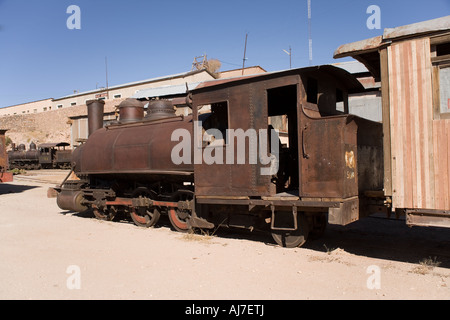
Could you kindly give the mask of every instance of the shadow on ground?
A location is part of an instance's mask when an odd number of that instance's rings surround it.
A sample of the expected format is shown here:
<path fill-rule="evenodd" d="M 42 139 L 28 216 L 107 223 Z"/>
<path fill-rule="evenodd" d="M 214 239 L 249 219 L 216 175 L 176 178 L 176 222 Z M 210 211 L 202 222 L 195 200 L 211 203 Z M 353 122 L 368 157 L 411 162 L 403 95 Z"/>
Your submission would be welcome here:
<path fill-rule="evenodd" d="M 422 227 L 408 227 L 404 220 L 397 220 L 381 218 L 369 217 L 353 223 L 347 226 L 339 226 L 329 225 L 323 236 L 319 239 L 307 242 L 305 247 L 313 250 L 324 251 L 328 251 L 340 248 L 352 254 L 380 259 L 397 261 L 411 263 L 419 263 L 429 258 L 434 259 L 439 262 L 439 267 L 450 268 L 450 230 L 444 228 Z"/>
<path fill-rule="evenodd" d="M 308 240 L 303 248 L 321 252 L 328 252 L 338 248 L 355 255 L 388 260 L 418 264 L 426 259 L 431 258 L 438 262 L 440 267 L 450 268 L 450 230 L 442 228 L 408 227 L 403 220 L 369 217 L 345 226 L 328 225 L 322 237 L 314 240 Z M 215 237 L 254 241 L 276 246 L 270 234 L 256 231 L 251 232 L 243 229 L 219 228 L 213 231 Z M 95 219 L 91 209 L 80 213 L 64 211 L 60 214 L 70 214 L 77 217 Z M 166 227 L 171 228 L 170 221 L 166 215 L 162 215 L 160 220 L 154 228 Z M 115 218 L 115 223 L 133 224 L 130 218 L 122 216 Z"/>
<path fill-rule="evenodd" d="M 39 188 L 41 187 L 36 186 L 18 185 L 14 184 L 2 183 L 0 185 L 0 195 L 14 193 L 19 193 L 32 189 Z"/>

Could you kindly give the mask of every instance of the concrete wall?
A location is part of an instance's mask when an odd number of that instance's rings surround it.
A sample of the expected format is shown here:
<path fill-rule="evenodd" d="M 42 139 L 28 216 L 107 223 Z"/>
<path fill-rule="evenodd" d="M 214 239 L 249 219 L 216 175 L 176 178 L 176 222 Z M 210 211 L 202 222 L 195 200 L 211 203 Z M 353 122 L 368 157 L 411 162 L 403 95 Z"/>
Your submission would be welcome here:
<path fill-rule="evenodd" d="M 68 118 L 87 114 L 87 105 L 82 105 L 69 108 L 53 110 L 44 113 L 28 114 L 23 114 L 0 118 L 0 127 L 8 130 L 6 135 L 17 145 L 24 143 L 28 147 L 31 142 L 38 144 L 42 143 L 59 142 L 64 142 L 71 143 L 71 127 L 74 121 Z M 113 112 L 123 99 L 119 99 L 112 101 L 107 101 L 105 105 L 105 112 Z"/>
<path fill-rule="evenodd" d="M 349 113 L 373 121 L 382 122 L 382 112 L 381 91 L 372 91 L 370 92 L 361 93 L 355 94 L 349 94 Z"/>
<path fill-rule="evenodd" d="M 243 74 L 242 69 L 237 69 L 220 72 L 219 77 L 219 78 L 223 79 L 224 78 L 239 77 L 241 76 L 265 73 L 268 72 L 262 68 L 258 66 L 254 66 L 252 67 L 248 67 L 244 68 L 244 72 Z"/>
<path fill-rule="evenodd" d="M 31 114 L 51 111 L 85 105 L 87 100 L 103 98 L 106 100 L 118 100 L 131 97 L 138 91 L 143 89 L 166 86 L 178 85 L 188 83 L 200 82 L 214 79 L 213 75 L 202 69 L 201 71 L 191 72 L 175 75 L 162 77 L 135 82 L 111 87 L 107 92 L 103 89 L 94 90 L 54 99 L 50 98 L 38 101 L 21 104 L 4 108 L 0 108 L 0 117 Z"/>
<path fill-rule="evenodd" d="M 144 89 L 177 85 L 188 83 L 200 82 L 214 79 L 209 73 L 205 71 L 190 74 L 189 73 L 184 76 L 177 76 L 164 78 L 127 84 L 122 85 L 109 88 L 108 93 L 104 90 L 97 90 L 56 99 L 53 100 L 52 105 L 52 109 L 66 108 L 75 105 L 84 105 L 87 100 L 97 99 L 109 96 L 109 100 L 115 100 L 115 96 L 119 99 L 128 98 L 134 95 L 138 91 Z"/>
<path fill-rule="evenodd" d="M 0 108 L 0 116 L 9 116 L 26 114 L 30 114 L 42 112 L 47 111 L 52 109 L 52 98 L 31 102 L 13 106 L 2 108 Z"/>

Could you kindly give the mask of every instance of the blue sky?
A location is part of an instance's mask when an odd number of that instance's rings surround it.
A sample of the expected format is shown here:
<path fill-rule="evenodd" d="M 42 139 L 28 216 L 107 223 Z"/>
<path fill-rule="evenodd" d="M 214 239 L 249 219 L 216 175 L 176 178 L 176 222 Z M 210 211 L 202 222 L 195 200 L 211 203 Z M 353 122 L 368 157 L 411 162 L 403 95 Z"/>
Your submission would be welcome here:
<path fill-rule="evenodd" d="M 105 86 L 105 56 L 108 58 L 109 86 L 161 76 L 190 71 L 194 57 L 205 54 L 222 62 L 222 71 L 242 67 L 245 36 L 248 32 L 247 59 L 246 66 L 258 65 L 271 72 L 289 68 L 289 56 L 282 50 L 292 48 L 292 67 L 301 67 L 309 65 L 308 53 L 307 0 L 228 0 L 224 1 L 138 0 L 117 1 L 107 0 L 0 0 L 0 107 L 8 106 L 48 98 L 56 98 L 71 94 L 74 90 L 85 91 Z M 384 28 L 394 27 L 450 15 L 450 0 L 407 1 L 403 0 L 312 0 L 312 14 L 313 64 L 317 65 L 347 60 L 332 60 L 333 52 L 339 45 L 380 35 Z M 69 30 L 65 24 L 70 15 L 65 12 L 70 5 L 78 5 L 81 11 L 81 30 Z M 365 24 L 370 15 L 365 12 L 370 5 L 378 5 L 381 10 L 381 29 L 369 30 Z"/>

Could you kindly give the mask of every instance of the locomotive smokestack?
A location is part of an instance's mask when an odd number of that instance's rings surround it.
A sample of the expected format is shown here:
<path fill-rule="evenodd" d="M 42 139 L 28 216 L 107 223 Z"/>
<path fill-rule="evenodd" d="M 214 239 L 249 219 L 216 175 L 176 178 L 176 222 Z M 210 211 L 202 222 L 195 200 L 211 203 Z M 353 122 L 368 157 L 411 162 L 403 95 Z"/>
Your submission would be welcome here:
<path fill-rule="evenodd" d="M 88 112 L 88 132 L 89 136 L 97 130 L 102 128 L 103 126 L 103 122 L 104 106 L 105 102 L 102 100 L 89 100 L 85 103 L 87 104 Z"/>

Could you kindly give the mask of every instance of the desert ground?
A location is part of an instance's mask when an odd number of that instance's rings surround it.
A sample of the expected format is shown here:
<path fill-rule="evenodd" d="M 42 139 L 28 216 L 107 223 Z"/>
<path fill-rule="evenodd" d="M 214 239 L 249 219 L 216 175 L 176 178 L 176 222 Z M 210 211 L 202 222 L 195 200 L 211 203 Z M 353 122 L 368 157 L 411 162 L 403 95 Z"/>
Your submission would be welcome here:
<path fill-rule="evenodd" d="M 350 300 L 434 299 L 445 300 L 450 298 L 450 229 L 407 227 L 404 220 L 387 219 L 379 216 L 366 218 L 345 227 L 329 225 L 322 238 L 307 242 L 303 248 L 287 249 L 276 246 L 269 235 L 246 231 L 223 229 L 216 230 L 213 235 L 183 234 L 172 231 L 168 220 L 163 217 L 155 228 L 143 229 L 126 220 L 108 222 L 96 220 L 89 211 L 82 214 L 63 211 L 57 207 L 55 198 L 47 198 L 47 189 L 62 181 L 67 171 L 42 170 L 13 177 L 15 182 L 0 184 L 0 299 L 67 300 L 93 299 L 208 300 L 330 300 L 341 299 Z"/>

